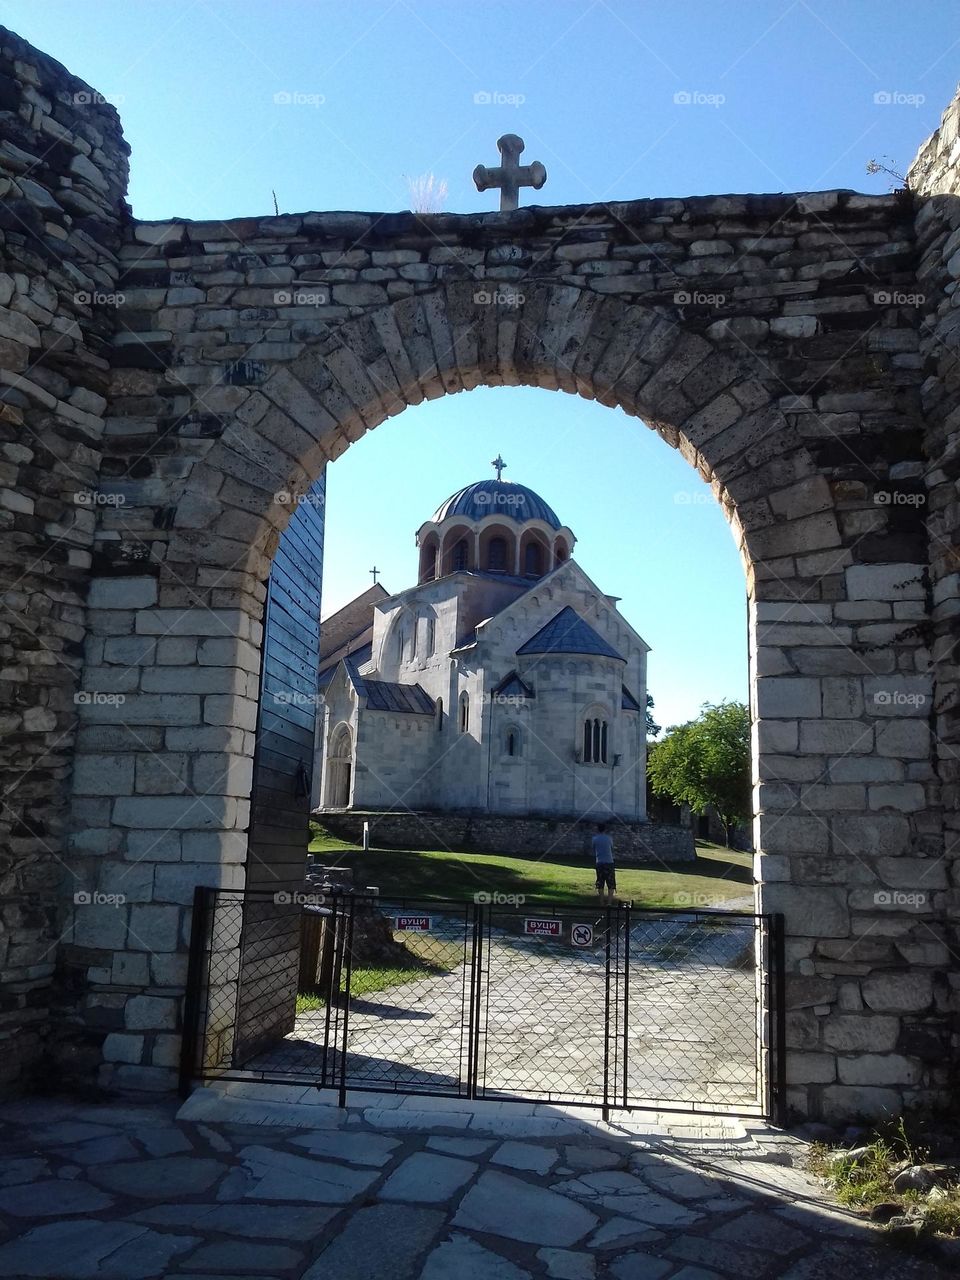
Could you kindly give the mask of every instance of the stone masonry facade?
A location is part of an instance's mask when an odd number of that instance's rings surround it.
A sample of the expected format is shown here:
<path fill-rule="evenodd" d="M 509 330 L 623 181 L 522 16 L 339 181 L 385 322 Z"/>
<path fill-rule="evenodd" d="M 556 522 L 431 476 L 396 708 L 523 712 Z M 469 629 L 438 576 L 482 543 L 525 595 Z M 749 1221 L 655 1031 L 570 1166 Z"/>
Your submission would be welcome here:
<path fill-rule="evenodd" d="M 596 822 L 507 815 L 473 814 L 458 815 L 440 811 L 403 811 L 389 812 L 330 812 L 323 814 L 323 826 L 338 837 L 360 844 L 364 826 L 368 822 L 372 846 L 414 850 L 430 839 L 434 848 L 524 855 L 581 860 L 588 873 L 592 870 L 591 840 L 596 831 Z M 692 860 L 696 855 L 691 827 L 661 823 L 617 823 L 612 829 L 617 864 L 671 863 Z"/>
<path fill-rule="evenodd" d="M 412 404 L 479 385 L 523 384 L 579 394 L 642 419 L 688 459 L 722 504 L 741 550 L 748 587 L 759 905 L 786 916 L 789 1102 L 795 1113 L 830 1118 L 945 1102 L 958 1035 L 957 686 L 957 426 L 960 398 L 952 304 L 960 262 L 955 103 L 924 153 L 917 190 L 873 197 L 843 191 L 649 200 L 480 215 L 320 213 L 207 222 L 138 223 L 123 204 L 126 151 L 113 109 L 52 61 L 0 30 L 0 419 L 3 604 L 4 777 L 0 1028 L 13 1062 L 33 1071 L 42 1051 L 98 1068 L 102 1084 L 166 1090 L 174 1079 L 193 885 L 243 886 L 266 576 L 286 522 L 321 470 L 368 430 Z"/>

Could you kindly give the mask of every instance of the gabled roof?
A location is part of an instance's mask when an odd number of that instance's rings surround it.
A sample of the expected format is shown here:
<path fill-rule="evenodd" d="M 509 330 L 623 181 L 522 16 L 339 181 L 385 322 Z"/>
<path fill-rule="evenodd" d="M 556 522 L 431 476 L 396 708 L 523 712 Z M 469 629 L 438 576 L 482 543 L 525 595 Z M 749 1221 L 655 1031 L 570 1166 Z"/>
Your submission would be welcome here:
<path fill-rule="evenodd" d="M 329 685 L 341 661 L 348 661 L 356 666 L 362 665 L 370 660 L 372 655 L 372 642 L 368 642 L 361 647 L 352 651 L 344 657 L 333 661 L 321 670 L 318 676 L 318 687 L 321 691 Z"/>
<path fill-rule="evenodd" d="M 638 701 L 625 685 L 622 685 L 622 695 L 621 708 L 638 712 L 642 709 Z"/>
<path fill-rule="evenodd" d="M 542 653 L 564 653 L 602 656 L 627 661 L 596 630 L 581 618 L 570 606 L 566 606 L 550 621 L 516 651 L 518 656 Z"/>
<path fill-rule="evenodd" d="M 519 676 L 516 671 L 511 671 L 492 691 L 492 696 L 517 697 L 531 699 L 535 697 L 535 693 Z"/>
<path fill-rule="evenodd" d="M 372 626 L 374 605 L 389 597 L 389 592 L 378 582 L 320 623 L 320 667 L 326 665 L 326 660 Z"/>

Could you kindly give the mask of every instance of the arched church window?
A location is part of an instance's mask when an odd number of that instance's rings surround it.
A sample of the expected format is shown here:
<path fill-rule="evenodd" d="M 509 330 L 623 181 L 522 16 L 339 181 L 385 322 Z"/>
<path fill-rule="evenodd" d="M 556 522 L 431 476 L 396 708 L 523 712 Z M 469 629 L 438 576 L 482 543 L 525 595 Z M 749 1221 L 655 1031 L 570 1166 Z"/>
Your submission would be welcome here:
<path fill-rule="evenodd" d="M 468 549 L 466 539 L 462 539 L 453 547 L 452 559 L 453 571 L 461 571 L 467 569 L 468 555 Z"/>
<path fill-rule="evenodd" d="M 488 567 L 490 571 L 503 572 L 507 570 L 507 546 L 505 538 L 496 536 L 490 539 L 488 550 Z"/>
<path fill-rule="evenodd" d="M 583 729 L 583 762 L 593 764 L 606 764 L 608 757 L 608 723 L 605 719 L 598 717 L 587 717 L 584 722 Z"/>
<path fill-rule="evenodd" d="M 543 572 L 542 564 L 543 564 L 542 550 L 539 544 L 535 542 L 531 542 L 526 545 L 525 554 L 524 571 L 526 575 L 535 576 L 541 576 Z"/>
<path fill-rule="evenodd" d="M 439 732 L 443 729 L 443 698 L 438 698 L 436 702 L 435 723 L 436 730 Z"/>
<path fill-rule="evenodd" d="M 522 742 L 520 730 L 515 726 L 508 726 L 504 735 L 504 754 L 509 758 L 518 758 L 521 754 Z"/>
<path fill-rule="evenodd" d="M 460 695 L 459 704 L 459 732 L 463 734 L 467 733 L 469 729 L 469 696 L 465 691 Z"/>
<path fill-rule="evenodd" d="M 425 651 L 427 656 L 431 656 L 435 650 L 435 619 L 429 616 L 426 621 Z"/>

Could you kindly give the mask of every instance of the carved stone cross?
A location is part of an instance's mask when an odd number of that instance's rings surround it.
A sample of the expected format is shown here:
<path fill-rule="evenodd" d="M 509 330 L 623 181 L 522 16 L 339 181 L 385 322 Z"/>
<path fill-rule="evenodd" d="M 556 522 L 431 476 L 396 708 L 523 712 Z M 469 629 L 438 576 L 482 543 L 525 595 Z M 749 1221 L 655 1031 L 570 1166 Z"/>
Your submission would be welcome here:
<path fill-rule="evenodd" d="M 528 165 L 519 165 L 519 158 L 525 146 L 523 139 L 512 133 L 501 137 L 497 143 L 501 156 L 501 166 L 492 168 L 480 165 L 474 169 L 473 178 L 478 190 L 482 191 L 492 188 L 499 188 L 501 193 L 500 211 L 517 210 L 520 187 L 528 186 L 538 190 L 546 183 L 547 171 L 541 162 L 534 162 Z"/>

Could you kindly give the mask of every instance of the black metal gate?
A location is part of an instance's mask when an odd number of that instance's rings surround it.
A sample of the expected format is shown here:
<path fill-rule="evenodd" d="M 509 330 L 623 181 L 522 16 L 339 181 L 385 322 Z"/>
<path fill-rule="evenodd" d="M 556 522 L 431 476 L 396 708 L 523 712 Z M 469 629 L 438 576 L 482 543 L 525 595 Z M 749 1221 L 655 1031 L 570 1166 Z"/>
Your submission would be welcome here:
<path fill-rule="evenodd" d="M 196 1079 L 224 1078 L 303 1083 L 336 1090 L 342 1105 L 349 1089 L 565 1103 L 605 1108 L 642 1108 L 775 1117 L 783 1113 L 782 918 L 745 913 L 507 902 L 481 895 L 473 902 L 385 899 L 361 895 L 272 894 L 199 889 L 195 898 L 181 1075 L 184 1091 Z"/>

